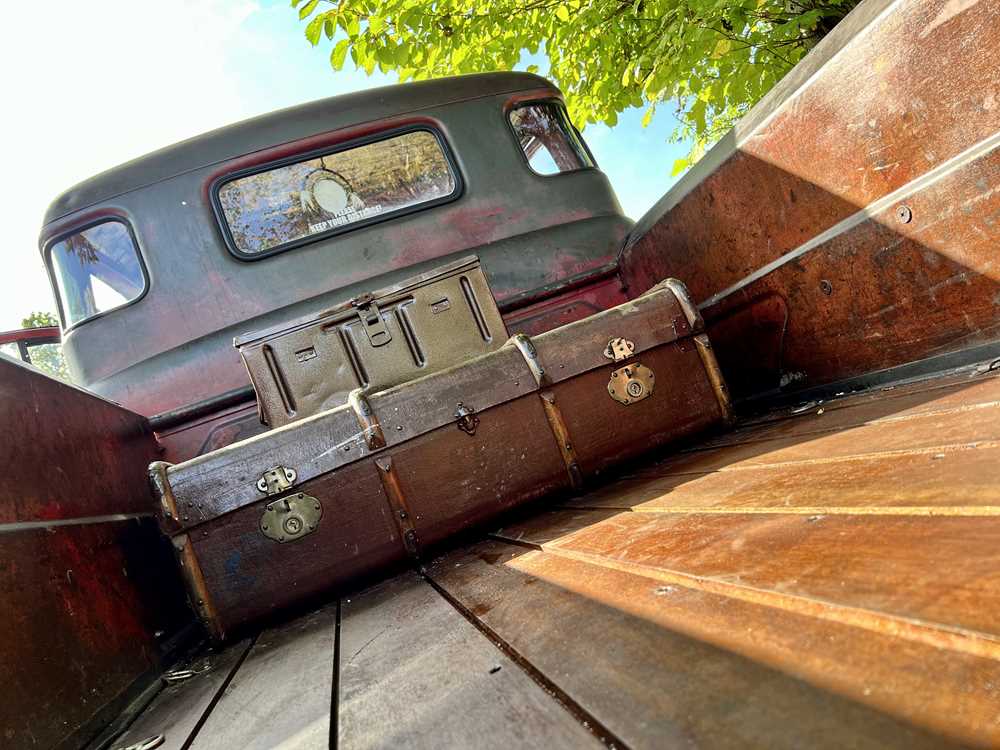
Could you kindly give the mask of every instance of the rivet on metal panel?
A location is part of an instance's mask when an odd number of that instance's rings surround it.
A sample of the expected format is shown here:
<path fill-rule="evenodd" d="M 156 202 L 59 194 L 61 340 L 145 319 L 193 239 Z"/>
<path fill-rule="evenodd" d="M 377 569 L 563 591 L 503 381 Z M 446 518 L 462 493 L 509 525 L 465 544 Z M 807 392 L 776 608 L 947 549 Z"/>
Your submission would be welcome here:
<path fill-rule="evenodd" d="M 898 220 L 902 223 L 906 224 L 911 222 L 912 218 L 912 211 L 907 205 L 901 205 L 896 208 L 895 214 Z"/>
<path fill-rule="evenodd" d="M 827 296 L 832 295 L 833 289 L 832 283 L 826 279 L 820 281 L 820 289 L 823 294 Z"/>

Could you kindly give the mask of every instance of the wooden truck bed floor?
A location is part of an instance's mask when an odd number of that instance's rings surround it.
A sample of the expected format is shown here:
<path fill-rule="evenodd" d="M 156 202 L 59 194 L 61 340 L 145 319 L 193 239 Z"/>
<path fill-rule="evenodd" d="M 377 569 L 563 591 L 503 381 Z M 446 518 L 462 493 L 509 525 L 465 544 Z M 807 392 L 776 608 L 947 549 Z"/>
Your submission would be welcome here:
<path fill-rule="evenodd" d="M 582 496 L 504 528 L 430 563 L 422 575 L 410 572 L 208 656 L 210 670 L 162 689 L 113 748 L 163 732 L 167 748 L 320 748 L 416 747 L 543 748 L 622 747 L 911 748 L 1000 744 L 1000 376 L 981 371 L 891 387 L 768 414 L 667 459 L 652 462 Z"/>

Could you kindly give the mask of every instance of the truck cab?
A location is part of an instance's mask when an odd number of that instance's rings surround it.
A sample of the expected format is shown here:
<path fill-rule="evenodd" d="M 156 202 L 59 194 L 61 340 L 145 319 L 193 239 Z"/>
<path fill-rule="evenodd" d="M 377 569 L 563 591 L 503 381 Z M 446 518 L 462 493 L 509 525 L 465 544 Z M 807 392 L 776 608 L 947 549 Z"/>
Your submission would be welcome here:
<path fill-rule="evenodd" d="M 182 460 L 258 431 L 251 387 L 232 342 L 238 335 L 312 313 L 466 255 L 478 255 L 509 329 L 536 334 L 626 300 L 616 268 L 617 254 L 632 223 L 623 214 L 610 184 L 566 114 L 560 92 L 541 77 L 519 73 L 499 73 L 417 83 L 321 100 L 257 118 L 185 141 L 111 170 L 65 191 L 49 208 L 39 242 L 63 321 L 63 350 L 75 382 L 152 420 L 170 460 Z"/>

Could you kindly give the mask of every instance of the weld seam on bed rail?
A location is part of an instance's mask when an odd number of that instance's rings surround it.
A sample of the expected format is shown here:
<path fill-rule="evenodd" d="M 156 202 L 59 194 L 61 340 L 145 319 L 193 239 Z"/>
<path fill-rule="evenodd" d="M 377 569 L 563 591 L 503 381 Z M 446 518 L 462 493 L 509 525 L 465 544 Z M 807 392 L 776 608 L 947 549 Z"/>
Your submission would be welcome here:
<path fill-rule="evenodd" d="M 626 474 L 622 479 L 635 480 L 657 479 L 678 476 L 705 476 L 717 473 L 735 471 L 746 471 L 760 469 L 785 468 L 797 466 L 819 465 L 853 461 L 872 460 L 905 456 L 956 452 L 981 448 L 1000 448 L 1000 441 L 994 440 L 964 442 L 919 448 L 902 449 L 816 458 L 785 461 L 768 463 L 738 464 L 729 465 L 710 470 L 690 471 L 670 471 L 668 466 L 660 472 Z"/>
<path fill-rule="evenodd" d="M 543 673 L 494 630 L 477 617 L 442 586 L 437 583 L 425 570 L 420 570 L 422 577 L 447 602 L 495 646 L 527 674 L 537 685 L 566 710 L 590 733 L 606 746 L 618 750 L 629 750 L 629 746 L 616 735 L 602 722 L 584 708 L 567 693 Z"/>
<path fill-rule="evenodd" d="M 639 513 L 685 515 L 689 516 L 706 515 L 769 515 L 850 516 L 981 517 L 1000 517 L 1000 506 L 993 505 L 987 506 L 841 506 L 831 507 L 815 506 L 799 507 L 777 506 L 730 507 L 718 506 L 713 507 L 681 506 L 664 507 L 654 506 L 646 507 L 642 504 L 633 506 L 566 504 L 566 509 L 599 511 L 618 510 Z"/>
<path fill-rule="evenodd" d="M 154 514 L 149 512 L 144 513 L 114 514 L 66 519 L 59 519 L 36 521 L 13 522 L 0 524 L 0 533 L 9 533 L 37 529 L 43 529 L 55 527 L 77 526 L 126 521 L 135 519 L 152 518 Z"/>
<path fill-rule="evenodd" d="M 545 543 L 541 546 L 543 552 L 584 563 L 686 588 L 867 630 L 879 634 L 958 652 L 977 657 L 1000 661 L 1000 641 L 993 635 L 955 626 L 915 619 L 815 598 L 770 590 L 667 569 L 656 568 L 642 563 L 618 561 Z"/>
<path fill-rule="evenodd" d="M 1000 130 L 881 198 L 876 200 L 810 239 L 700 303 L 697 309 L 704 310 L 796 259 L 836 237 L 873 218 L 896 203 L 932 186 L 946 176 L 994 150 L 1000 143 Z"/>

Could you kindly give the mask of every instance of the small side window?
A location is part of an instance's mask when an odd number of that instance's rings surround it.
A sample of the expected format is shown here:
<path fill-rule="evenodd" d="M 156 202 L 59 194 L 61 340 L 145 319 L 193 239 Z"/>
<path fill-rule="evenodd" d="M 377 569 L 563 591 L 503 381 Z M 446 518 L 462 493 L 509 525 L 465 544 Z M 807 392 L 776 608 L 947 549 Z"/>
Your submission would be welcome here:
<path fill-rule="evenodd" d="M 520 106 L 511 111 L 509 117 L 516 136 L 532 170 L 541 175 L 551 175 L 594 166 L 592 159 L 570 123 L 564 107 L 556 102 L 540 102 Z"/>
<path fill-rule="evenodd" d="M 139 255 L 130 231 L 122 221 L 109 220 L 67 236 L 52 244 L 49 250 L 49 257 L 57 287 L 65 326 L 71 327 L 91 317 L 128 304 L 142 296 L 146 287 L 146 279 Z"/>

